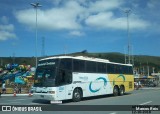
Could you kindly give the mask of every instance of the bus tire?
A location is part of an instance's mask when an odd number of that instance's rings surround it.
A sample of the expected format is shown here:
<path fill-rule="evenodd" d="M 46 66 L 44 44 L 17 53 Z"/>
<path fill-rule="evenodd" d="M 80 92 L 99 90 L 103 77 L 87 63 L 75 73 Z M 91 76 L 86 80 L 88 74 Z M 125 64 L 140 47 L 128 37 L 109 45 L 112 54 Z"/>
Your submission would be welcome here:
<path fill-rule="evenodd" d="M 118 96 L 119 92 L 119 90 L 118 86 L 114 86 L 113 93 L 114 96 Z"/>
<path fill-rule="evenodd" d="M 80 89 L 76 88 L 75 90 L 74 88 L 72 100 L 75 102 L 79 102 L 80 101 L 82 97 L 82 93 Z"/>
<path fill-rule="evenodd" d="M 119 96 L 120 96 L 124 95 L 125 89 L 124 91 L 124 86 L 120 86 L 119 91 Z"/>

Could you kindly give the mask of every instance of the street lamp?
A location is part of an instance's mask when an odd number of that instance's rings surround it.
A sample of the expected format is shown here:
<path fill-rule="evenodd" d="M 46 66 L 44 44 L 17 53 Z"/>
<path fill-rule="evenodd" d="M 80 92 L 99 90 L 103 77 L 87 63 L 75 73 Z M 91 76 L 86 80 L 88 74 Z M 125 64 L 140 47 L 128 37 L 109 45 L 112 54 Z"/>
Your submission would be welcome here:
<path fill-rule="evenodd" d="M 35 8 L 36 12 L 36 38 L 35 47 L 36 49 L 35 50 L 36 62 L 36 69 L 37 67 L 37 8 L 43 6 L 39 4 L 41 3 L 31 3 L 31 5 Z"/>
<path fill-rule="evenodd" d="M 127 34 L 128 38 L 128 64 L 132 63 L 131 62 L 131 57 L 130 53 L 131 49 L 130 51 L 131 47 L 130 42 L 129 29 L 129 14 L 132 12 L 130 11 L 132 10 L 129 9 L 125 10 L 125 12 L 127 16 L 127 32 L 128 36 Z"/>

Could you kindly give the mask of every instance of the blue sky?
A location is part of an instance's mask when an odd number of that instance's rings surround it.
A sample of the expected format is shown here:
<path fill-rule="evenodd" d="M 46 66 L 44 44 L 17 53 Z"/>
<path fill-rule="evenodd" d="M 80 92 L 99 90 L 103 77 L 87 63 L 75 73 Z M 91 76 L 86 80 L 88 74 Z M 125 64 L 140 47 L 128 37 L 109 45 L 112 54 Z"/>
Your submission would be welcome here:
<path fill-rule="evenodd" d="M 85 50 L 89 52 L 119 52 L 123 53 L 127 52 L 127 45 L 128 41 L 127 32 L 127 17 L 124 11 L 131 8 L 131 12 L 129 16 L 130 34 L 132 49 L 131 49 L 134 55 L 147 55 L 160 56 L 160 12 L 159 14 L 160 6 L 160 0 L 0 0 L 0 57 L 10 57 L 8 56 L 24 57 L 28 56 L 30 57 L 35 56 L 35 15 L 35 9 L 29 4 L 32 3 L 38 2 L 43 6 L 38 9 L 38 43 L 37 41 L 38 49 L 38 56 L 41 56 L 42 46 L 42 37 L 46 38 L 45 39 L 45 55 L 54 55 L 68 53 L 79 52 Z"/>

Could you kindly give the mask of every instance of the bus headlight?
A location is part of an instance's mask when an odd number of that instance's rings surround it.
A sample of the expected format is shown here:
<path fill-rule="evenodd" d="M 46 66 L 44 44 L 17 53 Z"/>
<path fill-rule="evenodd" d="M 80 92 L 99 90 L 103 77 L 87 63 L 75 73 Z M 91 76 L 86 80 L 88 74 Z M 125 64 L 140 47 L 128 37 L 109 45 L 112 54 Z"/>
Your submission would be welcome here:
<path fill-rule="evenodd" d="M 53 94 L 55 94 L 55 91 L 48 91 L 48 93 Z"/>

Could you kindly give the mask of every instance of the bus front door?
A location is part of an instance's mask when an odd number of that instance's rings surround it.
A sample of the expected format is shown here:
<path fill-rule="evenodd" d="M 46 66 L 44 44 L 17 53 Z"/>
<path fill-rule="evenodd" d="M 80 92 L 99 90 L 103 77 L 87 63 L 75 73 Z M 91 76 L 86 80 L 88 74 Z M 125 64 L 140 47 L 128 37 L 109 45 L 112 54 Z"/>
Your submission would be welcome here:
<path fill-rule="evenodd" d="M 57 89 L 57 96 L 58 100 L 62 100 L 66 99 L 66 86 L 65 85 L 63 86 L 59 86 Z"/>

